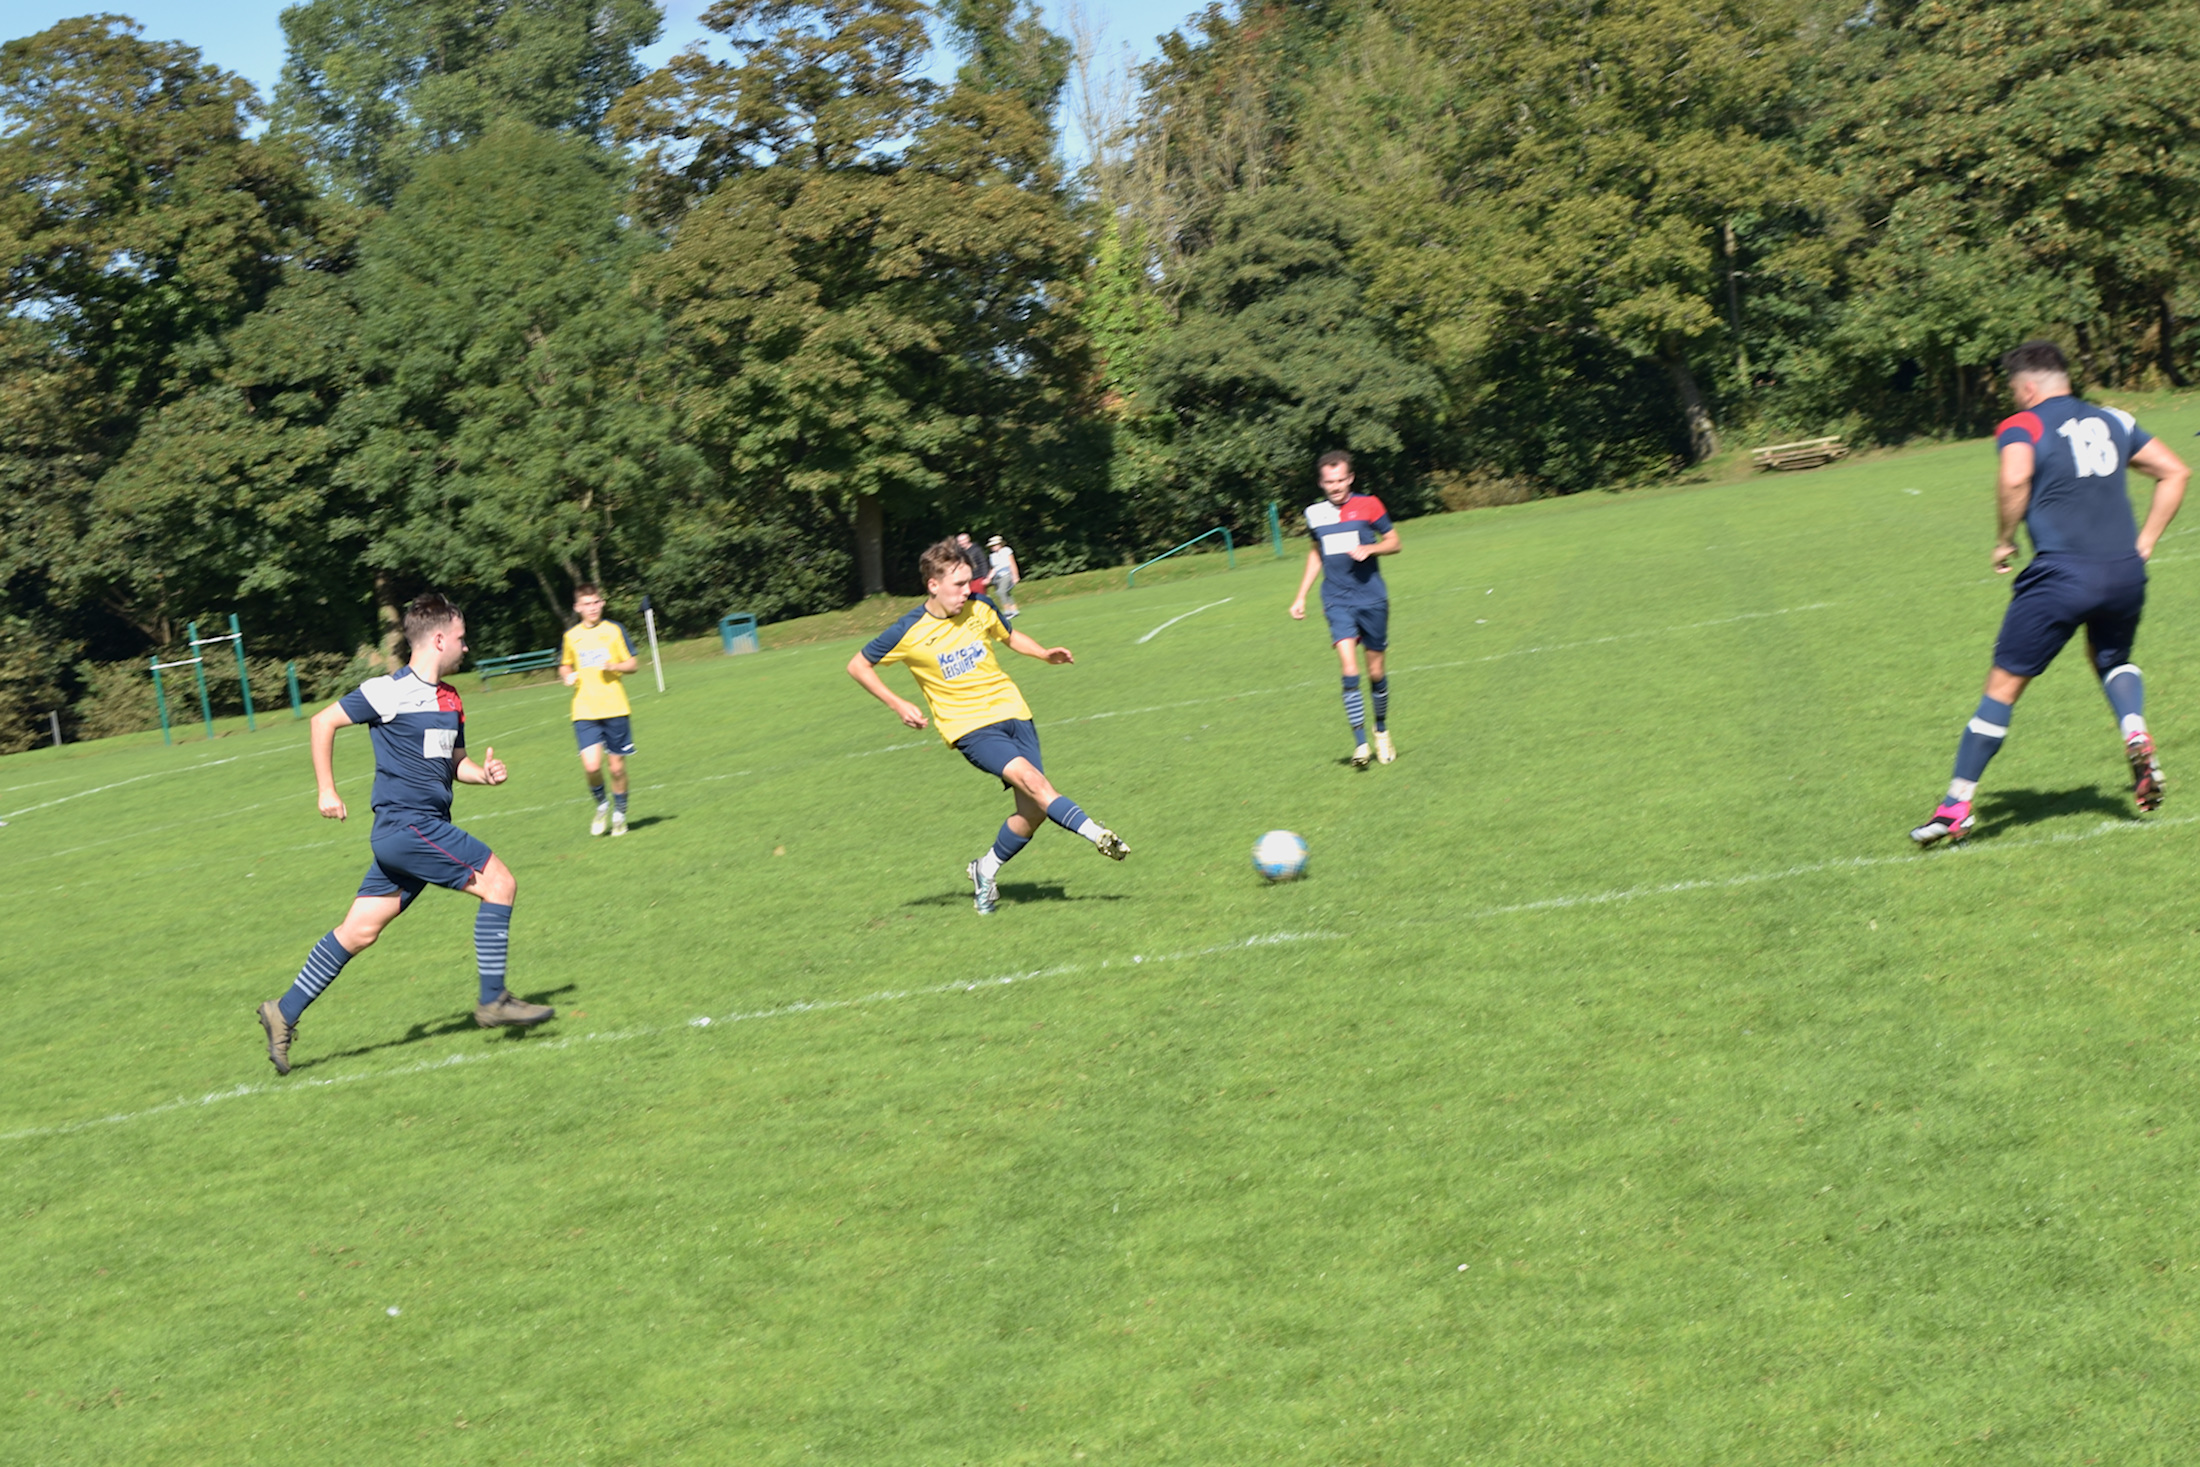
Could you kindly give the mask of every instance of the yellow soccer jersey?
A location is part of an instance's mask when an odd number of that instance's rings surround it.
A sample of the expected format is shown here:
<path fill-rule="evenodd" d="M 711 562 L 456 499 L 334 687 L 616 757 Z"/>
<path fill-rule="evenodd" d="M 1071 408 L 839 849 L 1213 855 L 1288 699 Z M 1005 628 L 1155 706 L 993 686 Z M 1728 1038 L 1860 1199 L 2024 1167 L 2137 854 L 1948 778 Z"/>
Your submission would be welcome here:
<path fill-rule="evenodd" d="M 593 627 L 577 623 L 564 634 L 560 666 L 578 669 L 570 717 L 575 720 L 629 716 L 630 704 L 622 685 L 623 675 L 604 671 L 609 664 L 633 659 L 635 655 L 621 625 L 605 619 Z"/>
<path fill-rule="evenodd" d="M 908 665 L 931 711 L 935 728 L 948 743 L 989 724 L 1032 716 L 1016 685 L 1000 667 L 990 643 L 1007 641 L 1010 633 L 988 601 L 973 596 L 953 618 L 939 618 L 919 605 L 864 647 L 862 655 L 876 667 L 899 663 Z"/>

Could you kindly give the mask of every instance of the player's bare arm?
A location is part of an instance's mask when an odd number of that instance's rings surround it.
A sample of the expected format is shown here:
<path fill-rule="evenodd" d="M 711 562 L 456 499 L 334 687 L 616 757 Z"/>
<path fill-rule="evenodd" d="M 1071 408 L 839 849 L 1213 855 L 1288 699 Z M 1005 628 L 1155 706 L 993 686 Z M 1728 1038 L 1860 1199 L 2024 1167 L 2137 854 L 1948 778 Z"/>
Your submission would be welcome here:
<path fill-rule="evenodd" d="M 1362 562 L 1372 557 L 1393 555 L 1399 552 L 1401 544 L 1398 532 L 1394 527 L 1372 545 L 1357 545 L 1350 547 L 1347 553 L 1355 562 Z"/>
<path fill-rule="evenodd" d="M 2023 521 L 2030 504 L 2033 477 L 2036 464 L 2035 450 L 2030 444 L 2017 443 L 2001 448 L 1997 492 L 1997 537 L 1991 561 L 1995 574 L 2008 574 L 2018 550 L 2015 540 L 2016 529 Z"/>
<path fill-rule="evenodd" d="M 1007 640 L 1007 645 L 1018 653 L 1057 665 L 1067 665 L 1074 662 L 1074 657 L 1066 647 L 1047 648 L 1029 635 L 1019 631 L 1013 631 Z"/>
<path fill-rule="evenodd" d="M 2190 469 L 2159 439 L 2153 439 L 2129 458 L 2130 467 L 2154 479 L 2156 487 L 2147 517 L 2137 537 L 2137 550 L 2142 559 L 2150 559 L 2158 541 L 2180 509 L 2190 476 Z"/>
<path fill-rule="evenodd" d="M 492 745 L 485 749 L 483 759 L 478 763 L 469 757 L 460 759 L 454 771 L 455 782 L 472 785 L 491 786 L 500 785 L 508 779 L 508 770 L 504 762 L 495 756 Z"/>
<path fill-rule="evenodd" d="M 918 706 L 896 694 L 885 683 L 873 665 L 860 652 L 852 657 L 847 667 L 849 675 L 886 706 L 909 728 L 921 730 L 927 726 L 926 715 Z"/>
<path fill-rule="evenodd" d="M 1315 548 L 1309 550 L 1300 586 L 1289 609 L 1290 617 L 1304 620 L 1307 597 L 1314 583 L 1321 576 L 1322 566 L 1319 550 Z"/>
<path fill-rule="evenodd" d="M 310 724 L 310 749 L 317 782 L 319 812 L 325 818 L 345 821 L 348 812 L 336 788 L 333 770 L 333 751 L 335 734 L 338 729 L 354 722 L 338 703 L 331 703 L 313 717 Z"/>

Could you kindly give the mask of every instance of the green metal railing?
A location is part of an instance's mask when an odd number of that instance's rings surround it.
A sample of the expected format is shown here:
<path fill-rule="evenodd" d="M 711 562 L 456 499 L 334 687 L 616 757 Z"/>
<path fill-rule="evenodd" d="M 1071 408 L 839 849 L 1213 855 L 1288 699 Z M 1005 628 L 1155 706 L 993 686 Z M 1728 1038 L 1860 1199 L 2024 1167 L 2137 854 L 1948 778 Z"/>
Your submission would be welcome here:
<path fill-rule="evenodd" d="M 1161 561 L 1181 553 L 1206 540 L 1218 535 L 1224 538 L 1230 569 L 1234 570 L 1235 565 L 1233 540 L 1228 528 L 1219 526 L 1139 565 L 1130 570 L 1127 586 L 1134 589 L 1136 573 Z"/>

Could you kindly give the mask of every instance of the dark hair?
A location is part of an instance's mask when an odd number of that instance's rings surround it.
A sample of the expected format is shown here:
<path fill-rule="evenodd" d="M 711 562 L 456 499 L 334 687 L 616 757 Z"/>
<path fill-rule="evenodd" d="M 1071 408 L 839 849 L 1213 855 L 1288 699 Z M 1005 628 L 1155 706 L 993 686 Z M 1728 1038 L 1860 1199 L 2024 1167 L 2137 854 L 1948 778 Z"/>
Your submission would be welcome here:
<path fill-rule="evenodd" d="M 2000 360 L 2000 369 L 2004 376 L 2012 378 L 2020 374 L 2039 373 L 2067 376 L 2069 370 L 2066 356 L 2058 344 L 2049 340 L 2035 338 L 2006 353 Z"/>
<path fill-rule="evenodd" d="M 463 617 L 463 611 L 457 604 L 440 593 L 429 591 L 416 596 L 404 609 L 402 615 L 403 632 L 408 643 L 417 646 L 422 638 Z"/>
<path fill-rule="evenodd" d="M 918 566 L 920 578 L 928 586 L 931 581 L 942 578 L 957 566 L 969 569 L 969 563 L 959 546 L 950 538 L 931 545 L 919 557 Z"/>
<path fill-rule="evenodd" d="M 573 598 L 576 602 L 586 597 L 594 597 L 598 599 L 604 599 L 602 593 L 597 586 L 591 583 L 582 583 L 576 586 Z"/>
<path fill-rule="evenodd" d="M 1317 472 L 1334 465 L 1341 465 L 1349 470 L 1353 467 L 1351 455 L 1347 451 L 1340 449 L 1332 449 L 1322 453 L 1317 459 L 1316 466 Z"/>

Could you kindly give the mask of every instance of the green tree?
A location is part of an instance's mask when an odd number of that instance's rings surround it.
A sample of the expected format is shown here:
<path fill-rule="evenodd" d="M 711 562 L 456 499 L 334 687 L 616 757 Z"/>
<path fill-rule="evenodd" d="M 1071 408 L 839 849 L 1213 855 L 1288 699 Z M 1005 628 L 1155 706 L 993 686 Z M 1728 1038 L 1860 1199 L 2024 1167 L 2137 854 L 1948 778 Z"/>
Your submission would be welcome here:
<path fill-rule="evenodd" d="M 942 0 L 939 10 L 951 42 L 967 59 L 957 78 L 957 86 L 969 93 L 1008 93 L 1022 102 L 1033 118 L 1045 121 L 1053 117 L 1068 75 L 1071 49 L 1067 39 L 1046 27 L 1033 0 Z"/>
<path fill-rule="evenodd" d="M 144 413 L 175 391 L 184 358 L 204 348 L 258 305 L 281 277 L 284 259 L 298 251 L 311 197 L 303 171 L 288 151 L 244 135 L 258 109 L 246 81 L 204 64 L 190 46 L 143 41 L 134 21 L 104 16 L 70 20 L 0 47 L 0 259 L 0 402 L 0 575 L 14 604 L 59 611 L 78 632 L 114 637 L 115 621 L 155 640 L 166 636 L 162 609 L 81 563 L 76 547 L 89 526 L 92 483 L 132 440 Z"/>
<path fill-rule="evenodd" d="M 852 521 L 862 590 L 883 590 L 886 522 L 937 515 L 982 496 L 1061 493 L 1037 467 L 1064 442 L 1061 425 L 1084 378 L 1082 349 L 1062 300 L 1077 271 L 1078 243 L 1060 196 L 1049 127 L 1017 89 L 961 84 L 944 94 L 917 73 L 928 46 L 919 0 L 840 0 L 806 5 L 723 0 L 703 20 L 732 44 L 733 60 L 687 52 L 632 91 L 613 115 L 621 136 L 647 149 L 641 206 L 675 231 L 671 247 L 643 276 L 673 325 L 671 370 L 687 431 L 707 448 L 726 481 L 761 504 L 799 499 Z"/>
<path fill-rule="evenodd" d="M 298 265 L 266 303 L 215 344 L 195 352 L 189 386 L 148 416 L 129 449 L 95 486 L 89 528 L 77 550 L 85 571 L 153 612 L 167 642 L 186 618 L 202 613 L 234 609 L 253 631 L 255 648 L 284 655 L 357 645 L 368 637 L 373 576 L 359 561 L 366 538 L 360 503 L 337 481 L 337 471 L 361 437 L 340 411 L 361 380 L 360 323 L 345 275 Z"/>
<path fill-rule="evenodd" d="M 1678 438 L 1688 458 L 1701 459 L 1718 447 L 1713 402 L 1700 381 L 1708 357 L 1731 353 L 1729 230 L 1737 214 L 1796 207 L 1822 188 L 1793 150 L 1797 12 L 1790 6 L 1690 0 L 1611 0 L 1597 4 L 1514 3 L 1492 7 L 1445 0 L 1408 0 L 1397 12 L 1402 27 L 1451 79 L 1443 176 L 1451 218 L 1416 220 L 1395 209 L 1382 211 L 1394 258 L 1379 266 L 1381 297 L 1423 322 L 1466 304 L 1474 329 L 1453 338 L 1470 353 L 1522 360 L 1519 344 L 1528 336 L 1590 336 L 1602 351 L 1658 366 L 1669 380 Z"/>
<path fill-rule="evenodd" d="M 1828 385 L 1835 395 L 1874 405 L 1886 430 L 1976 426 L 1997 411 L 1992 362 L 2015 341 L 2043 330 L 2065 335 L 2088 379 L 2106 383 L 2183 382 L 2190 339 L 2179 304 L 2200 240 L 2200 45 L 2187 7 L 2147 0 L 2115 5 L 1899 0 L 1825 30 L 1813 78 L 1811 145 L 1841 180 L 1841 214 L 1832 233 L 1842 306 Z"/>
<path fill-rule="evenodd" d="M 635 270 L 656 245 L 625 225 L 623 171 L 594 145 L 507 119 L 471 148 L 432 156 L 364 238 L 350 288 L 357 312 L 362 384 L 345 398 L 335 425 L 358 438 L 333 477 L 357 508 L 358 520 L 337 527 L 362 539 L 362 559 L 380 578 L 385 626 L 410 587 L 424 580 L 493 599 L 521 587 L 540 595 L 534 612 L 506 603 L 501 620 L 481 615 L 484 641 L 562 626 L 574 583 L 618 583 L 609 571 L 642 563 L 653 548 L 668 500 L 688 490 L 700 463 L 675 437 L 669 411 L 645 399 L 637 384 L 662 349 L 663 326 L 629 288 Z"/>
<path fill-rule="evenodd" d="M 1153 350 L 1146 373 L 1156 414 L 1166 420 L 1173 461 L 1171 492 L 1140 507 L 1138 526 L 1148 542 L 1208 528 L 1218 521 L 1252 530 L 1266 501 L 1309 483 L 1315 455 L 1332 446 L 1352 450 L 1367 486 L 1414 508 L 1429 445 L 1427 428 L 1439 409 L 1440 385 L 1433 372 L 1405 356 L 1382 320 L 1362 307 L 1362 284 L 1351 268 L 1352 232 L 1336 201 L 1307 189 L 1274 186 L 1233 198 L 1217 213 L 1209 246 L 1190 257 L 1173 282 L 1180 294 L 1179 320 Z"/>
<path fill-rule="evenodd" d="M 657 40 L 662 12 L 652 0 L 307 0 L 282 12 L 289 53 L 275 97 L 274 127 L 300 136 L 337 191 L 367 204 L 386 205 L 396 196 L 421 156 L 478 140 L 502 117 L 596 137 L 611 103 L 641 75 L 633 53 Z"/>

